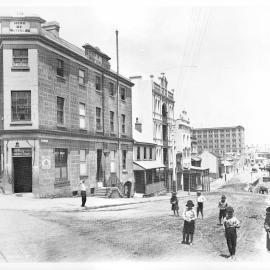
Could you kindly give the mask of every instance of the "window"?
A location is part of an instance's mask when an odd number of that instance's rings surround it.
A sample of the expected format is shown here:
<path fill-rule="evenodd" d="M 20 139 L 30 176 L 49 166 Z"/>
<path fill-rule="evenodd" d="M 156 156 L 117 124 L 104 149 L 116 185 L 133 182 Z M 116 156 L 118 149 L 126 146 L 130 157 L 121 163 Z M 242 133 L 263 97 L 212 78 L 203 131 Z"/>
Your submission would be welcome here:
<path fill-rule="evenodd" d="M 68 178 L 67 175 L 67 149 L 63 149 L 57 148 L 55 150 L 55 176 L 56 180 L 65 180 Z"/>
<path fill-rule="evenodd" d="M 85 129 L 86 127 L 86 111 L 85 104 L 83 103 L 79 103 L 79 107 L 80 123 L 80 129 Z"/>
<path fill-rule="evenodd" d="M 115 92 L 115 86 L 113 82 L 110 82 L 109 85 L 109 94 L 110 96 L 114 96 Z"/>
<path fill-rule="evenodd" d="M 79 84 L 84 85 L 85 83 L 85 71 L 81 69 L 79 69 Z"/>
<path fill-rule="evenodd" d="M 13 66 L 28 66 L 28 49 L 13 49 Z"/>
<path fill-rule="evenodd" d="M 114 132 L 114 112 L 112 111 L 110 111 L 110 131 L 113 132 Z"/>
<path fill-rule="evenodd" d="M 149 151 L 149 159 L 152 160 L 152 148 L 150 146 Z"/>
<path fill-rule="evenodd" d="M 125 115 L 123 114 L 121 115 L 122 121 L 122 133 L 125 133 Z"/>
<path fill-rule="evenodd" d="M 115 171 L 115 159 L 116 151 L 110 151 L 110 163 L 111 167 L 110 165 L 111 169 L 111 173 L 114 173 Z"/>
<path fill-rule="evenodd" d="M 102 129 L 101 122 L 101 108 L 97 107 L 96 108 L 96 128 L 97 130 L 101 130 Z"/>
<path fill-rule="evenodd" d="M 127 151 L 126 150 L 122 150 L 122 169 L 125 170 L 126 170 L 126 157 Z"/>
<path fill-rule="evenodd" d="M 101 77 L 97 75 L 96 76 L 95 83 L 95 87 L 97 91 L 101 91 Z"/>
<path fill-rule="evenodd" d="M 138 145 L 137 150 L 137 160 L 140 160 L 140 147 Z"/>
<path fill-rule="evenodd" d="M 57 97 L 57 124 L 64 124 L 64 98 L 61 97 Z"/>
<path fill-rule="evenodd" d="M 64 61 L 59 59 L 57 59 L 57 75 L 63 77 L 64 77 Z"/>
<path fill-rule="evenodd" d="M 87 170 L 86 155 L 86 150 L 84 149 L 85 150 L 80 150 L 80 176 L 87 176 Z"/>
<path fill-rule="evenodd" d="M 31 91 L 11 91 L 11 105 L 12 117 L 12 121 L 30 121 L 31 119 Z"/>
<path fill-rule="evenodd" d="M 144 148 L 144 159 L 146 159 L 147 155 L 146 151 L 147 151 L 145 146 Z"/>
<path fill-rule="evenodd" d="M 120 97 L 122 101 L 123 99 L 123 102 L 126 98 L 126 88 L 125 87 L 121 87 L 120 90 Z"/>

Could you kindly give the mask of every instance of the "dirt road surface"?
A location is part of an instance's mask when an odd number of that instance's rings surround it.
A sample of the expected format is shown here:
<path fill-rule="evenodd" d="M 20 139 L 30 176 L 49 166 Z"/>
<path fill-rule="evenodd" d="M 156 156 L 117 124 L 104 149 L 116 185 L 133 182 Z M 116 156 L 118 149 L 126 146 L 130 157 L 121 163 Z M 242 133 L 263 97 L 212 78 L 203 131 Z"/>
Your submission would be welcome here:
<path fill-rule="evenodd" d="M 196 229 L 194 239 L 194 246 L 181 245 L 183 220 L 181 216 L 187 199 L 180 198 L 180 217 L 173 216 L 168 201 L 158 201 L 135 205 L 113 207 L 88 211 L 60 212 L 32 211 L 23 211 L 1 210 L 0 235 L 1 239 L 0 260 L 10 262 L 82 262 L 127 260 L 132 261 L 152 261 L 184 262 L 188 261 L 221 262 L 227 261 L 228 252 L 223 227 L 218 225 L 218 211 L 217 204 L 222 194 L 226 194 L 229 204 L 235 208 L 235 214 L 241 223 L 241 227 L 238 231 L 238 238 L 236 255 L 239 262 L 254 261 L 265 261 L 270 260 L 270 255 L 265 248 L 265 233 L 263 227 L 267 195 L 252 194 L 245 191 L 246 183 L 240 182 L 239 178 L 234 178 L 217 191 L 205 194 L 207 200 L 205 204 L 205 220 L 199 218 L 196 222 Z M 196 197 L 190 197 L 195 201 Z"/>

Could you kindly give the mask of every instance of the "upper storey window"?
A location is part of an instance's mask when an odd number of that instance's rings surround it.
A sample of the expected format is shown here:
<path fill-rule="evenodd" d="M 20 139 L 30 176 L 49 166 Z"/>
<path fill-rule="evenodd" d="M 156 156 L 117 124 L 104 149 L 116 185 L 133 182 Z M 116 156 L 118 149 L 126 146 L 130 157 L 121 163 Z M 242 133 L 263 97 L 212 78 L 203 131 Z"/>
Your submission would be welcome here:
<path fill-rule="evenodd" d="M 120 96 L 121 100 L 124 100 L 122 101 L 126 100 L 126 88 L 125 87 L 121 87 L 120 90 Z"/>
<path fill-rule="evenodd" d="M 64 77 L 64 61 L 59 59 L 57 59 L 57 75 L 63 77 Z"/>
<path fill-rule="evenodd" d="M 30 121 L 31 119 L 31 92 L 29 91 L 11 91 L 11 103 L 12 117 L 12 121 Z"/>
<path fill-rule="evenodd" d="M 13 66 L 18 67 L 22 67 L 20 66 L 27 67 L 28 65 L 28 49 L 13 49 Z"/>
<path fill-rule="evenodd" d="M 84 85 L 85 83 L 85 71 L 81 69 L 79 69 L 79 75 L 78 73 L 79 77 L 78 75 L 79 80 L 79 84 Z"/>
<path fill-rule="evenodd" d="M 95 80 L 95 87 L 97 91 L 101 91 L 101 77 L 102 76 L 96 75 Z"/>

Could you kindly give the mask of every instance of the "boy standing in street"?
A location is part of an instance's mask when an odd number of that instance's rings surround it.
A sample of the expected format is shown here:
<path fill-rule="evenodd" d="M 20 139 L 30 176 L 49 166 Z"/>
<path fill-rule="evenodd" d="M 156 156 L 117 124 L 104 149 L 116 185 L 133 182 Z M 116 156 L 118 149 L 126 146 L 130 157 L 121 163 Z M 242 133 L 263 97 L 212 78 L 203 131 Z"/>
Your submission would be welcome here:
<path fill-rule="evenodd" d="M 203 204 L 206 200 L 206 198 L 200 193 L 202 192 L 197 192 L 197 219 L 199 215 L 200 212 L 203 220 Z"/>
<path fill-rule="evenodd" d="M 224 220 L 225 236 L 227 241 L 227 245 L 229 250 L 230 256 L 229 258 L 231 259 L 235 259 L 236 246 L 237 240 L 237 234 L 236 229 L 239 228 L 240 228 L 240 223 L 236 217 L 234 217 L 233 212 L 234 214 L 234 209 L 231 207 L 227 207 L 227 214 Z"/>
<path fill-rule="evenodd" d="M 81 194 L 82 199 L 82 203 L 81 207 L 85 207 L 86 199 L 86 188 L 85 183 L 84 185 L 85 180 L 82 180 L 80 184 Z"/>
<path fill-rule="evenodd" d="M 266 231 L 266 247 L 269 252 L 270 250 L 270 207 L 267 207 L 266 211 L 266 215 L 264 225 L 264 227 Z"/>
<path fill-rule="evenodd" d="M 178 209 L 179 211 L 178 199 L 176 195 L 176 192 L 174 192 L 173 191 L 172 196 L 170 200 L 171 205 L 172 205 L 171 209 L 173 210 L 174 215 L 178 214 L 176 215 L 179 216 L 179 214 Z"/>
<path fill-rule="evenodd" d="M 228 206 L 226 199 L 226 196 L 224 195 L 222 195 L 218 205 L 220 211 L 219 212 L 219 224 L 217 225 L 222 225 L 221 221 L 226 217 L 226 210 Z"/>
<path fill-rule="evenodd" d="M 186 206 L 186 208 L 183 213 L 184 224 L 183 231 L 183 239 L 182 244 L 186 244 L 191 245 L 193 244 L 193 238 L 195 227 L 196 213 L 194 209 L 193 210 L 194 205 L 192 200 L 188 200 Z M 189 240 L 190 238 L 190 242 Z"/>

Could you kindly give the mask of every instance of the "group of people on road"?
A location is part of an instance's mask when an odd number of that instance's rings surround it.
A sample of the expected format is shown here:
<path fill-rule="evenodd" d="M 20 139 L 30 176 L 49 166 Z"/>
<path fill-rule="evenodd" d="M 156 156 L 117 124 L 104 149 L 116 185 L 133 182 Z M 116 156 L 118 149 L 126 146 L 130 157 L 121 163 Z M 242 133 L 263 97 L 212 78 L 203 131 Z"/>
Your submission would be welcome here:
<path fill-rule="evenodd" d="M 220 201 L 218 202 L 219 214 L 218 219 L 219 221 L 218 225 L 224 225 L 225 236 L 228 248 L 230 254 L 228 258 L 231 259 L 235 259 L 236 248 L 237 240 L 237 229 L 240 228 L 240 223 L 238 219 L 234 215 L 234 211 L 233 207 L 229 206 L 225 195 L 222 195 Z M 195 221 L 199 216 L 200 213 L 203 220 L 203 211 L 204 203 L 207 199 L 200 193 L 202 192 L 197 192 L 197 207 L 195 212 L 194 206 L 195 206 L 192 200 L 187 200 L 186 207 L 183 212 L 182 216 L 184 220 L 183 231 L 183 237 L 182 244 L 193 245 L 193 239 L 195 228 Z M 266 245 L 268 251 L 270 251 L 270 206 L 266 210 L 266 216 L 264 224 L 265 229 L 267 234 Z M 179 203 L 176 192 L 173 192 L 171 197 L 170 202 L 172 206 L 171 208 L 174 214 L 175 215 L 179 216 Z"/>

